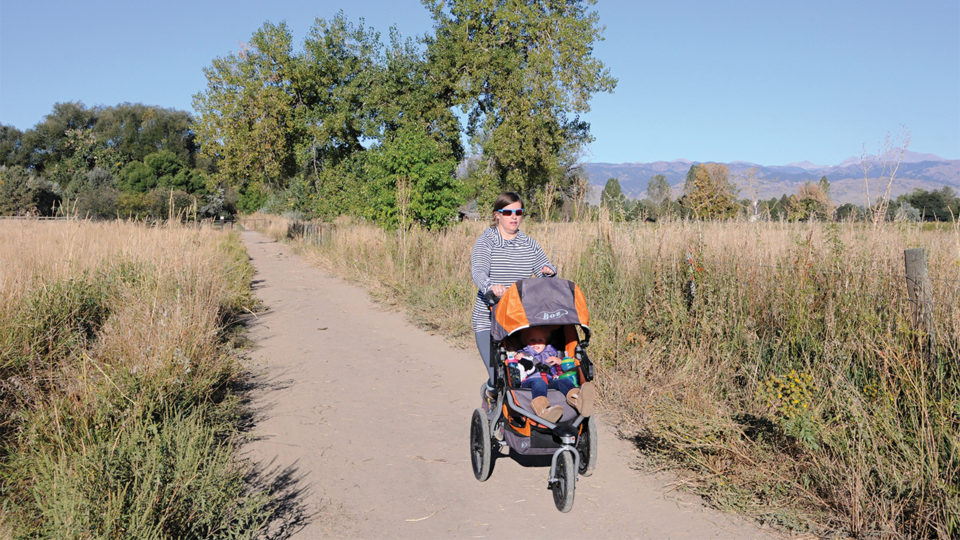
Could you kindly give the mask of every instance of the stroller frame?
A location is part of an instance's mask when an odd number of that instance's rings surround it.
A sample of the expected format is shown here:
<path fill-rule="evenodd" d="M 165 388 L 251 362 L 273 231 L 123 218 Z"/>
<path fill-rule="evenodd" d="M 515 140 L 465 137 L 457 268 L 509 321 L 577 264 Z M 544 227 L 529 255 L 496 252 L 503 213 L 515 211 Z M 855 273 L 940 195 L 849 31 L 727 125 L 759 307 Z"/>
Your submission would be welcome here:
<path fill-rule="evenodd" d="M 475 409 L 471 425 L 471 459 L 475 475 L 479 481 L 485 481 L 490 475 L 493 456 L 493 445 L 497 450 L 512 449 L 522 454 L 552 455 L 547 487 L 552 491 L 557 509 L 565 513 L 572 509 L 577 474 L 591 475 L 596 462 L 596 421 L 591 417 L 584 417 L 577 412 L 576 416 L 565 421 L 549 422 L 515 400 L 515 391 L 526 392 L 530 391 L 510 386 L 506 364 L 507 356 L 506 339 L 526 327 L 539 325 L 527 323 L 516 327 L 509 331 L 500 330 L 498 339 L 491 337 L 491 362 L 494 366 L 494 389 L 495 399 L 488 410 L 481 408 Z M 568 345 L 563 352 L 575 358 L 578 369 L 578 377 L 580 384 L 592 380 L 594 373 L 593 365 L 585 351 L 590 337 L 585 306 L 580 306 L 580 319 L 559 320 L 560 325 L 546 318 L 539 326 L 563 326 L 563 339 Z M 541 433 L 549 432 L 557 446 L 520 449 L 511 446 L 508 439 L 523 437 L 509 417 L 512 413 L 514 419 L 525 418 L 524 427 L 531 436 L 534 429 Z M 578 288 L 569 281 L 552 279 L 553 284 L 546 286 L 546 280 L 532 279 L 519 282 L 510 288 L 504 298 L 514 292 L 518 294 L 525 287 L 525 282 L 541 282 L 537 287 L 571 292 L 582 296 Z M 584 330 L 584 338 L 580 339 L 576 327 Z M 481 392 L 487 392 L 485 383 Z M 535 286 L 526 285 L 529 290 Z"/>

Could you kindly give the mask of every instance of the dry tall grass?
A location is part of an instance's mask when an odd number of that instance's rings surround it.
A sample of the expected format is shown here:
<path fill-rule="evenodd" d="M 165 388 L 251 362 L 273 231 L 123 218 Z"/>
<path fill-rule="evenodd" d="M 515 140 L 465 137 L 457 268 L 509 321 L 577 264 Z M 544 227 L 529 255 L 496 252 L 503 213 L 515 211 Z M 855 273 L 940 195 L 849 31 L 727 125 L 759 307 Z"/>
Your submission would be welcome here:
<path fill-rule="evenodd" d="M 84 537 L 89 536 L 199 536 L 227 534 L 252 535 L 263 498 L 245 493 L 244 469 L 237 464 L 232 444 L 238 408 L 227 387 L 239 376 L 236 361 L 223 347 L 223 322 L 254 304 L 249 288 L 252 272 L 238 239 L 213 230 L 181 227 L 152 227 L 126 222 L 17 222 L 0 222 L 0 449 L 0 503 L 8 515 L 8 524 L 18 536 Z"/>
<path fill-rule="evenodd" d="M 595 332 L 590 356 L 600 365 L 600 381 L 607 412 L 654 462 L 686 468 L 686 483 L 720 506 L 794 529 L 840 535 L 954 537 L 960 534 L 960 276 L 960 233 L 955 229 L 906 224 L 876 227 L 853 224 L 711 223 L 614 224 L 604 222 L 526 224 L 525 230 L 539 241 L 564 276 L 578 282 L 587 296 Z M 344 222 L 300 243 L 321 265 L 373 287 L 382 298 L 403 304 L 418 321 L 470 344 L 469 314 L 475 292 L 469 275 L 469 252 L 484 224 L 461 224 L 437 235 L 414 230 L 404 237 L 362 224 Z M 903 250 L 926 247 L 935 303 L 936 350 L 925 350 L 923 336 L 912 328 L 904 274 Z M 255 224 L 283 237 L 288 223 L 263 216 Z"/>

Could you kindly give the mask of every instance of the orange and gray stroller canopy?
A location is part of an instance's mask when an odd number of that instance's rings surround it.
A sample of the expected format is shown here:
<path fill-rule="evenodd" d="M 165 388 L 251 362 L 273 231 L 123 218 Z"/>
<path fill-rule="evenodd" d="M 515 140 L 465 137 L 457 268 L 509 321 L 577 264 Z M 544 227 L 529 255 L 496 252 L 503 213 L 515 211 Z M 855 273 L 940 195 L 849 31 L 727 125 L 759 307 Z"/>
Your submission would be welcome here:
<path fill-rule="evenodd" d="M 491 328 L 491 338 L 498 343 L 514 333 L 532 326 L 555 325 L 579 325 L 589 337 L 589 315 L 583 293 L 574 282 L 558 278 L 530 278 L 518 281 L 509 289 L 494 307 Z"/>

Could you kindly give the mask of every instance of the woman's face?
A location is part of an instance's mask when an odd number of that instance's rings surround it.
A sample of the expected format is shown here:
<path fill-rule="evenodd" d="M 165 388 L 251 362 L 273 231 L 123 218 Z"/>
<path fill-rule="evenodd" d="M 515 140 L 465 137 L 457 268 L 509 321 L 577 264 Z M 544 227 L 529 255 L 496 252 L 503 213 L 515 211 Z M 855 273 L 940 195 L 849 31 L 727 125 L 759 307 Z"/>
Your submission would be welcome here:
<path fill-rule="evenodd" d="M 518 216 L 515 212 L 511 212 L 512 215 L 506 215 L 498 211 L 495 215 L 498 227 L 504 233 L 508 235 L 513 235 L 518 232 L 522 216 Z M 522 207 L 521 201 L 517 201 L 506 206 L 502 210 L 520 210 Z"/>

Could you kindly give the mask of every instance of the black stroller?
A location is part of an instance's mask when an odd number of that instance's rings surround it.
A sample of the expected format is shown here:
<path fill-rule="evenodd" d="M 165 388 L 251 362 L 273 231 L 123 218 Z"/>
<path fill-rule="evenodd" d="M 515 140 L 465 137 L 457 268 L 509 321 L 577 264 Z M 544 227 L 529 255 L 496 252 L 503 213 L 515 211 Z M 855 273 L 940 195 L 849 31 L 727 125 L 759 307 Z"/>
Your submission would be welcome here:
<path fill-rule="evenodd" d="M 511 377 L 507 351 L 521 348 L 517 342 L 521 330 L 533 326 L 549 327 L 550 343 L 566 357 L 564 364 L 573 368 L 565 374 L 574 378 L 579 386 L 593 379 L 594 369 L 585 351 L 590 338 L 589 317 L 583 293 L 575 283 L 561 279 L 532 278 L 519 281 L 510 287 L 494 308 L 491 333 L 491 358 L 495 371 L 495 400 L 484 398 L 490 406 L 475 409 L 471 420 L 470 445 L 473 470 L 477 480 L 485 481 L 490 475 L 494 449 L 508 448 L 521 455 L 552 455 L 548 487 L 552 490 L 556 508 L 564 513 L 572 510 L 577 473 L 589 476 L 595 467 L 597 452 L 597 427 L 594 418 L 581 416 L 567 401 L 561 392 L 551 389 L 547 396 L 551 405 L 562 406 L 563 413 L 560 419 L 552 423 L 536 415 L 531 407 L 531 390 L 521 388 L 516 376 Z"/>

